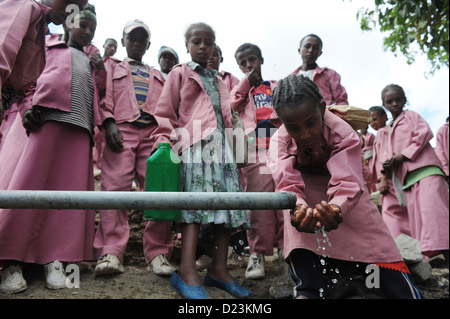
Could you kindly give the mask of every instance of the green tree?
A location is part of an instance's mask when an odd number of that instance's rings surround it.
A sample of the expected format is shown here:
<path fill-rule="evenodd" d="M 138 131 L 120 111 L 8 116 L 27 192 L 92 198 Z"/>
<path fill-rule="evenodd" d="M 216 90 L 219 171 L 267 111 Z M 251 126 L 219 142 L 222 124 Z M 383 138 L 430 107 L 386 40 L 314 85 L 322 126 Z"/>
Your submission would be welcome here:
<path fill-rule="evenodd" d="M 371 9 L 367 8 L 359 8 L 357 15 L 362 31 L 371 31 L 377 28 L 388 35 L 384 37 L 383 43 L 384 49 L 393 52 L 396 56 L 399 51 L 407 58 L 407 63 L 411 64 L 415 62 L 415 57 L 420 53 L 425 54 L 431 65 L 429 72 L 432 75 L 437 70 L 444 66 L 449 66 L 449 0 L 375 0 L 375 8 Z"/>

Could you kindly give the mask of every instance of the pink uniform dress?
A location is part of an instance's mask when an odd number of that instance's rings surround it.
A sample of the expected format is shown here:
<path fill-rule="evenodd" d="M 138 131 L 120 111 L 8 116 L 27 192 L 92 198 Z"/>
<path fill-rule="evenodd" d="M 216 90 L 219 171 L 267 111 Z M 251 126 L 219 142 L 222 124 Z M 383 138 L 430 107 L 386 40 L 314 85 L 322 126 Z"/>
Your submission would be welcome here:
<path fill-rule="evenodd" d="M 141 114 L 137 99 L 131 71 L 129 64 L 138 62 L 130 60 L 121 61 L 112 57 L 105 63 L 108 73 L 106 97 L 102 106 L 102 121 L 112 117 L 120 130 L 123 138 L 123 149 L 120 153 L 112 150 L 108 143 L 104 143 L 101 166 L 101 191 L 130 191 L 133 180 L 137 176 L 137 183 L 140 191 L 144 191 L 146 170 L 146 160 L 150 155 L 155 141 L 150 137 L 157 126 L 156 121 L 143 126 L 138 126 L 133 123 L 140 118 Z M 115 255 L 123 264 L 123 257 L 129 238 L 128 210 L 101 210 L 100 215 L 100 222 L 95 236 L 94 247 L 97 260 L 109 253 Z M 158 255 L 165 254 L 169 259 L 173 248 L 173 242 L 171 230 L 171 222 L 161 221 L 148 221 L 143 236 L 144 253 L 147 264 Z M 148 91 L 144 103 L 140 108 L 149 115 L 153 115 L 165 81 L 161 72 L 148 66 L 149 76 Z M 146 67 L 143 63 L 138 67 Z"/>
<path fill-rule="evenodd" d="M 291 192 L 297 194 L 297 204 L 305 204 L 311 207 L 323 200 L 340 206 L 343 217 L 343 222 L 338 228 L 327 233 L 329 245 L 323 242 L 323 235 L 298 232 L 290 223 L 289 211 L 284 211 L 284 234 L 285 256 L 288 260 L 292 250 L 299 248 L 307 249 L 319 255 L 325 254 L 331 258 L 343 260 L 378 264 L 376 265 L 408 272 L 399 251 L 386 225 L 383 221 L 376 206 L 371 202 L 362 177 L 361 152 L 360 142 L 357 134 L 347 123 L 329 111 L 325 111 L 321 142 L 307 150 L 297 145 L 282 125 L 272 138 L 270 148 L 269 167 L 272 172 L 276 185 L 276 192 Z M 326 250 L 317 249 L 325 245 Z"/>
<path fill-rule="evenodd" d="M 348 105 L 348 98 L 347 93 L 345 89 L 341 84 L 341 77 L 337 72 L 332 69 L 325 67 L 321 69 L 318 65 L 313 72 L 312 79 L 317 85 L 327 106 L 334 104 L 339 105 Z M 300 71 L 301 67 L 300 67 L 295 70 L 291 73 L 298 75 Z"/>
<path fill-rule="evenodd" d="M 382 217 L 389 229 L 393 237 L 396 238 L 401 234 L 411 235 L 408 212 L 406 206 L 401 206 L 395 193 L 394 187 L 392 183 L 392 178 L 387 178 L 388 185 L 388 189 L 387 193 L 381 195 Z M 378 129 L 373 146 L 373 156 L 370 162 L 371 172 L 371 184 L 376 185 L 378 181 L 382 176 L 381 172 L 382 170 L 382 163 L 388 159 L 388 133 L 389 127 L 385 125 L 385 127 Z"/>
<path fill-rule="evenodd" d="M 93 260 L 93 243 L 95 228 L 95 210 L 53 210 L 1 209 L 0 214 L 0 260 L 13 260 L 31 263 L 44 264 L 57 260 L 64 261 L 74 261 Z M 94 189 L 92 158 L 92 133 L 84 127 L 55 120 L 47 120 L 34 132 L 30 133 L 7 189 L 12 190 L 52 190 L 85 191 Z M 39 105 L 42 110 L 71 111 L 72 65 L 72 56 L 75 49 L 69 47 L 56 36 L 51 36 L 47 42 L 47 60 L 46 67 L 37 82 L 28 106 L 20 105 L 25 108 Z M 85 95 L 90 101 L 92 125 L 100 125 L 98 104 L 100 95 L 104 87 L 106 72 L 95 72 L 89 61 L 91 54 L 99 50 L 93 46 L 85 48 L 86 55 L 78 50 L 76 54 L 84 56 L 85 67 L 81 70 L 92 79 L 92 95 Z"/>
<path fill-rule="evenodd" d="M 403 191 L 409 216 L 411 236 L 421 242 L 422 251 L 426 254 L 449 249 L 449 190 L 443 175 L 431 175 L 422 178 Z M 383 134 L 388 134 L 388 143 L 387 158 L 391 158 L 395 154 L 402 154 L 407 158 L 395 174 L 404 186 L 412 172 L 429 167 L 441 168 L 441 164 L 434 150 L 429 142 L 433 138 L 433 133 L 425 120 L 416 112 L 409 110 L 405 110 L 394 121 L 390 122 Z"/>

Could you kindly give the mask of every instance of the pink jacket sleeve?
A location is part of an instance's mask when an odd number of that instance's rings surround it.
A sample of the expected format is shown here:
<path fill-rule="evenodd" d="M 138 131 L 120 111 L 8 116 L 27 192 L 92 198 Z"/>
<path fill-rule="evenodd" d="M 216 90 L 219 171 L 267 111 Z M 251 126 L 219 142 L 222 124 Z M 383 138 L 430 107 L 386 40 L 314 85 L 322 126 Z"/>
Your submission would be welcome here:
<path fill-rule="evenodd" d="M 44 29 L 45 23 L 43 20 L 48 9 L 45 5 L 28 0 L 2 0 L 0 3 L 0 91 L 9 78 L 15 90 L 26 90 L 36 79 L 42 71 L 44 66 Z M 10 75 L 14 70 L 17 74 L 13 79 Z M 20 61 L 19 67 L 15 62 Z"/>
<path fill-rule="evenodd" d="M 408 130 L 412 131 L 412 137 L 408 146 L 401 151 L 401 154 L 408 158 L 409 160 L 414 161 L 420 152 L 428 145 L 429 141 L 433 138 L 433 134 L 430 128 L 425 120 L 417 113 L 413 111 L 405 111 L 404 113 L 405 119 L 407 119 L 409 125 Z"/>
<path fill-rule="evenodd" d="M 270 142 L 268 159 L 267 160 L 267 164 L 272 174 L 276 188 L 276 192 L 289 192 L 297 194 L 297 206 L 302 204 L 306 205 L 305 188 L 301 172 L 295 169 L 297 158 L 297 149 L 294 142 L 287 135 L 287 133 L 284 129 L 283 125 L 272 137 Z"/>
<path fill-rule="evenodd" d="M 158 123 L 158 126 L 154 132 L 155 141 L 153 150 L 155 150 L 159 143 L 169 143 L 174 144 L 174 141 L 170 139 L 178 126 L 178 110 L 180 101 L 181 79 L 182 74 L 180 72 L 181 68 L 175 68 L 169 73 L 158 101 L 154 115 L 155 118 Z"/>
<path fill-rule="evenodd" d="M 436 148 L 435 150 L 438 157 L 442 164 L 442 167 L 446 175 L 449 176 L 449 127 L 448 123 L 443 125 L 438 129 L 438 130 L 436 134 Z"/>
<path fill-rule="evenodd" d="M 336 72 L 332 72 L 329 82 L 330 90 L 333 98 L 336 105 L 348 105 L 348 98 L 347 93 L 345 89 L 341 84 L 341 79 L 340 75 Z"/>
<path fill-rule="evenodd" d="M 329 202 L 340 206 L 343 213 L 353 209 L 359 202 L 361 195 L 365 188 L 362 174 L 361 151 L 359 138 L 356 132 L 349 127 L 348 132 L 329 132 L 328 142 L 332 150 L 327 165 L 328 170 L 331 176 L 328 186 L 328 190 Z"/>

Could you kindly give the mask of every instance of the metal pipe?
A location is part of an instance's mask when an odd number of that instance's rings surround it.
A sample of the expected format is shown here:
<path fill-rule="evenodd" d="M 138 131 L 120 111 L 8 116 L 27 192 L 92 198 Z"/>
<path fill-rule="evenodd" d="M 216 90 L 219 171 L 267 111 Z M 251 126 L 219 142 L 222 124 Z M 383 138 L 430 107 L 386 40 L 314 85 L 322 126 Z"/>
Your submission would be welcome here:
<path fill-rule="evenodd" d="M 239 192 L 234 193 L 220 192 L 201 193 L 196 192 L 127 192 L 85 191 L 45 191 L 23 190 L 0 190 L 0 208 L 21 209 L 56 209 L 60 210 L 71 209 L 87 210 L 92 209 L 100 209 L 104 210 L 113 209 L 134 210 L 138 209 L 167 210 L 216 210 L 245 209 L 253 210 L 270 209 L 291 209 L 295 207 L 296 201 L 296 195 L 292 193 Z"/>

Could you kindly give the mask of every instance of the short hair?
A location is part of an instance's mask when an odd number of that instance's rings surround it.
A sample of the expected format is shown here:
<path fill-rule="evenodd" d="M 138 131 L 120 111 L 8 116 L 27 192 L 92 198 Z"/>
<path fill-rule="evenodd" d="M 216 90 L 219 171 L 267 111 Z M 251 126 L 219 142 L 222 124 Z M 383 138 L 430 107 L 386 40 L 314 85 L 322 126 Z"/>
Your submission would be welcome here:
<path fill-rule="evenodd" d="M 118 43 L 116 39 L 112 38 L 107 38 L 104 43 L 105 45 L 108 41 L 112 41 L 116 43 L 117 44 Z"/>
<path fill-rule="evenodd" d="M 382 116 L 384 115 L 387 119 L 387 114 L 385 110 L 382 106 L 373 106 L 369 108 L 369 111 L 375 113 L 376 113 Z"/>
<path fill-rule="evenodd" d="M 186 31 L 184 37 L 185 35 L 185 41 L 188 42 L 192 35 L 192 31 L 197 28 L 198 29 L 205 29 L 211 32 L 215 42 L 215 33 L 213 29 L 210 25 L 207 24 L 202 22 L 197 22 L 199 23 L 194 23 L 189 26 Z"/>
<path fill-rule="evenodd" d="M 305 36 L 301 39 L 299 46 L 301 49 L 302 43 L 307 37 L 314 37 L 318 39 L 320 43 L 321 49 L 323 49 L 323 43 L 321 39 L 318 35 L 314 34 L 309 34 Z"/>
<path fill-rule="evenodd" d="M 273 92 L 273 107 L 278 115 L 280 110 L 286 107 L 294 107 L 306 100 L 311 100 L 319 106 L 323 98 L 316 83 L 311 80 L 306 76 L 292 74 L 287 77 L 279 80 Z"/>
<path fill-rule="evenodd" d="M 223 57 L 221 48 L 216 44 L 215 47 L 218 51 L 220 55 L 220 57 Z"/>
<path fill-rule="evenodd" d="M 400 92 L 403 96 L 405 100 L 406 103 L 407 101 L 406 95 L 402 87 L 396 84 L 390 84 L 383 88 L 383 89 L 381 93 L 382 104 L 384 105 L 384 96 L 387 91 L 391 90 L 395 90 Z"/>
<path fill-rule="evenodd" d="M 235 56 L 236 59 L 238 53 L 244 51 L 248 49 L 253 49 L 258 57 L 258 58 L 262 59 L 262 54 L 261 50 L 257 45 L 250 43 L 245 43 L 241 45 L 237 48 L 237 49 L 234 56 Z"/>

